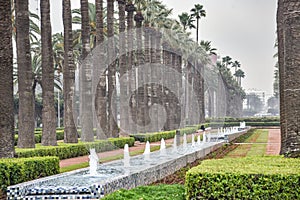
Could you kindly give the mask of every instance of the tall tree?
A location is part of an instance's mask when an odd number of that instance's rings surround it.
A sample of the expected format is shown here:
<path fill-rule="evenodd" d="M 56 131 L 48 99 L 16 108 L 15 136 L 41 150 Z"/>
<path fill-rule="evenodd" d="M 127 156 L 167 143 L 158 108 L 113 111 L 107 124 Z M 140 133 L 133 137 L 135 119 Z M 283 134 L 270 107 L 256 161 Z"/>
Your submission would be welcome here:
<path fill-rule="evenodd" d="M 0 158 L 7 157 L 14 157 L 14 119 L 13 112 L 14 114 L 13 95 L 13 59 L 12 36 L 11 9 L 11 1 L 1 1 L 0 4 L 0 56 L 0 69 L 1 73 L 0 84 L 0 94 L 1 98 L 0 107 Z"/>
<path fill-rule="evenodd" d="M 129 122 L 128 119 L 128 108 L 126 100 L 127 90 L 127 83 L 128 85 L 127 77 L 126 56 L 126 42 L 125 31 L 126 27 L 125 22 L 125 13 L 126 1 L 124 0 L 118 0 L 119 26 L 119 63 L 120 77 L 121 79 L 127 81 L 120 84 L 120 130 L 122 134 L 126 133 L 126 130 L 128 130 L 127 126 Z"/>
<path fill-rule="evenodd" d="M 19 124 L 18 141 L 18 148 L 35 148 L 34 125 L 34 99 L 32 90 L 33 76 L 31 62 L 30 42 L 29 33 L 29 19 L 28 0 L 15 0 L 16 26 L 16 38 L 17 54 L 18 76 L 19 103 L 19 111 L 18 120 Z"/>
<path fill-rule="evenodd" d="M 42 136 L 42 145 L 47 146 L 53 146 L 57 145 L 56 134 L 56 119 L 57 119 L 56 115 L 54 99 L 54 67 L 53 62 L 52 39 L 51 35 L 52 31 L 51 29 L 50 12 L 50 0 L 44 0 L 40 2 L 41 18 L 41 36 L 42 58 L 42 90 L 43 104 L 42 121 L 43 125 Z"/>
<path fill-rule="evenodd" d="M 199 21 L 201 18 L 202 17 L 206 17 L 206 12 L 203 8 L 203 5 L 197 4 L 193 6 L 195 7 L 191 9 L 192 14 L 191 15 L 191 16 L 196 18 L 197 25 L 196 26 L 196 40 L 198 44 L 199 32 Z"/>
<path fill-rule="evenodd" d="M 99 84 L 97 86 L 97 91 L 96 100 L 95 104 L 97 112 L 97 117 L 101 130 L 97 130 L 97 138 L 100 139 L 104 139 L 105 135 L 108 131 L 108 125 L 107 127 L 108 122 L 107 115 L 107 106 L 106 77 L 106 71 L 107 73 L 106 69 L 100 76 Z M 103 0 L 97 0 L 95 1 L 96 7 L 96 43 L 97 45 L 101 45 L 103 43 L 104 39 L 104 30 L 103 9 Z M 105 65 L 104 59 L 105 55 L 101 53 L 100 58 L 101 66 Z"/>
<path fill-rule="evenodd" d="M 82 141 L 89 142 L 94 141 L 93 124 L 92 98 L 91 89 L 92 91 L 91 84 L 92 79 L 91 68 L 90 60 L 86 58 L 90 52 L 90 35 L 89 12 L 89 7 L 88 0 L 81 0 L 81 32 L 82 38 L 81 36 L 82 42 L 82 65 L 80 69 L 81 82 L 80 89 L 80 99 L 81 97 L 80 104 L 81 109 L 80 113 L 81 117 L 82 132 L 81 137 Z"/>
<path fill-rule="evenodd" d="M 115 62 L 110 62 L 113 61 L 114 54 L 113 50 L 114 42 L 114 0 L 107 0 L 107 27 L 108 47 L 107 57 L 109 61 L 108 66 L 108 118 L 109 130 L 108 128 L 109 135 L 110 133 L 112 137 L 117 137 L 118 135 L 118 129 L 116 121 L 117 117 L 115 116 L 116 114 L 116 104 L 115 99 L 112 98 L 113 93 L 116 89 L 116 66 Z"/>
<path fill-rule="evenodd" d="M 64 77 L 63 81 L 64 81 L 63 87 L 64 87 L 63 91 L 64 99 L 64 143 L 77 143 L 78 141 L 77 129 L 76 128 L 73 116 L 73 106 L 75 98 L 74 94 L 75 82 L 75 66 L 74 61 L 72 44 L 73 40 L 72 33 L 72 25 L 71 8 L 71 4 L 70 0 L 63 0 L 63 13 L 64 35 L 64 66 L 63 73 Z"/>
<path fill-rule="evenodd" d="M 192 28 L 196 28 L 194 24 L 192 23 L 195 21 L 192 16 L 185 12 L 184 12 L 180 15 L 178 15 L 180 22 L 183 27 L 183 28 L 185 32 L 187 28 L 192 29 Z"/>
<path fill-rule="evenodd" d="M 283 34 L 278 36 L 283 37 L 283 48 L 279 48 L 279 55 L 280 51 L 284 50 L 283 60 L 284 76 L 279 78 L 283 78 L 284 84 L 284 96 L 281 102 L 286 105 L 284 109 L 285 113 L 286 136 L 284 146 L 286 145 L 286 152 L 284 152 L 287 156 L 296 157 L 300 157 L 300 139 L 299 135 L 300 111 L 300 82 L 299 78 L 300 74 L 300 61 L 299 57 L 300 47 L 300 2 L 295 0 L 283 0 L 283 22 L 279 19 L 282 23 Z M 278 37 L 278 41 L 282 39 Z M 282 65 L 282 62 L 278 63 Z"/>

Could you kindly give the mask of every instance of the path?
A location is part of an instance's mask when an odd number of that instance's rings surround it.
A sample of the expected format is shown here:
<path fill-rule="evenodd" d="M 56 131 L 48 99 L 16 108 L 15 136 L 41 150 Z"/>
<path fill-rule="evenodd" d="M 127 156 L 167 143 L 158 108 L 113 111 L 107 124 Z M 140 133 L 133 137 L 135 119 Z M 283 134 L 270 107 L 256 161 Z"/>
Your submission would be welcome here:
<path fill-rule="evenodd" d="M 281 138 L 280 129 L 269 129 L 268 141 L 266 153 L 268 155 L 279 155 L 280 151 L 281 143 Z"/>

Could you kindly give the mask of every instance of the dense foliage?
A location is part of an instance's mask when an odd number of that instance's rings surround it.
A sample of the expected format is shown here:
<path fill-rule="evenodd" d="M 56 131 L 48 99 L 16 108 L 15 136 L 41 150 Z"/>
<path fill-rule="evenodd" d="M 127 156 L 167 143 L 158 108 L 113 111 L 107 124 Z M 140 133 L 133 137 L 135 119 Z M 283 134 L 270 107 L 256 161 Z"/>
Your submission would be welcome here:
<path fill-rule="evenodd" d="M 59 159 L 56 157 L 35 157 L 33 158 L 29 158 L 7 159 L 0 159 L 0 186 L 1 186 L 0 190 L 5 191 L 7 186 L 17 184 L 23 182 L 33 180 L 42 177 L 53 175 L 59 173 Z"/>
<path fill-rule="evenodd" d="M 300 185 L 300 164 L 299 159 L 287 159 L 280 157 L 245 157 L 247 158 L 231 159 L 205 160 L 198 166 L 193 168 L 187 172 L 185 185 L 186 189 L 187 199 L 300 199 L 300 189 L 294 185 Z"/>

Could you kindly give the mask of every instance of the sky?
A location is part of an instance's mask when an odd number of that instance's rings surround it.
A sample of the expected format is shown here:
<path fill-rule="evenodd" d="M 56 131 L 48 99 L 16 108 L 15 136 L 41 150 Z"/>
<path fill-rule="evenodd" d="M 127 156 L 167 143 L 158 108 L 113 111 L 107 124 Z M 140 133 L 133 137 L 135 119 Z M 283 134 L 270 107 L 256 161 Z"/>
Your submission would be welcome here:
<path fill-rule="evenodd" d="M 276 38 L 276 18 L 277 0 L 184 0 L 161 0 L 169 8 L 173 8 L 173 12 L 172 17 L 178 19 L 178 14 L 185 12 L 189 12 L 195 4 L 203 4 L 207 16 L 200 21 L 200 29 L 199 36 L 200 40 L 204 40 L 211 41 L 213 47 L 217 49 L 217 53 L 222 57 L 229 56 L 241 63 L 241 68 L 245 73 L 245 77 L 242 81 L 243 88 L 260 90 L 265 92 L 267 97 L 273 94 L 272 90 L 274 66 L 277 60 L 272 57 L 276 51 L 274 45 Z M 62 5 L 61 1 L 51 0 L 51 16 L 53 33 L 62 31 Z M 30 0 L 30 6 L 31 10 L 35 10 L 40 0 Z M 79 7 L 80 1 L 71 0 L 72 7 Z M 193 36 L 195 39 L 195 30 L 192 30 Z"/>

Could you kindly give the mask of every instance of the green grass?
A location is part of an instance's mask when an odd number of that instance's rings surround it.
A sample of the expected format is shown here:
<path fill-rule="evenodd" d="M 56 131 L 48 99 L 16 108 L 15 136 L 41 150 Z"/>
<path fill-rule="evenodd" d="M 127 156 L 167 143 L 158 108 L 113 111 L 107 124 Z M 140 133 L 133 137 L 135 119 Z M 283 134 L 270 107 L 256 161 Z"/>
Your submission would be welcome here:
<path fill-rule="evenodd" d="M 161 184 L 163 185 L 142 186 L 130 190 L 126 190 L 122 189 L 110 194 L 103 198 L 103 200 L 184 200 L 185 198 L 185 190 L 183 185 L 173 184 L 175 185 L 167 185 Z"/>

